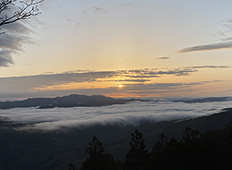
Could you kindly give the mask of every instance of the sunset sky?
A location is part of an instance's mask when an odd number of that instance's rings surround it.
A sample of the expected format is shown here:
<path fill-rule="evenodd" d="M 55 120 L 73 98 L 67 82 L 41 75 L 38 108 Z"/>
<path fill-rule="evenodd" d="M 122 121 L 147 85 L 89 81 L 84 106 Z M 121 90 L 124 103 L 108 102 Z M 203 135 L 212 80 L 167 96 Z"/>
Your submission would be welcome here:
<path fill-rule="evenodd" d="M 49 97 L 73 94 L 97 95 L 101 94 L 112 97 L 195 97 L 218 96 L 232 96 L 232 0 L 226 0 L 141 0 L 47 0 L 38 6 L 43 14 L 28 20 L 7 25 L 0 29 L 6 33 L 0 35 L 0 101 L 22 99 L 30 97 Z"/>

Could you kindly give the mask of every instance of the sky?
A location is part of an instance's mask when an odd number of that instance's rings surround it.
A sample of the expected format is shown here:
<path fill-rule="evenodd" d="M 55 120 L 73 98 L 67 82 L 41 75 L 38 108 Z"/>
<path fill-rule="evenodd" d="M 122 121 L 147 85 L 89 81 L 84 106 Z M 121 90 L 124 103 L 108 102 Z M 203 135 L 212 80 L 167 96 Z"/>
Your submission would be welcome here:
<path fill-rule="evenodd" d="M 197 0 L 116 0 L 46 0 L 38 6 L 42 13 L 36 17 L 0 27 L 5 33 L 0 35 L 0 100 L 18 100 L 33 97 L 47 97 L 62 96 L 71 94 L 102 95 L 113 97 L 189 97 L 232 96 L 232 14 L 231 10 L 232 0 L 207 0 L 203 1 Z M 6 12 L 11 13 L 11 9 Z"/>

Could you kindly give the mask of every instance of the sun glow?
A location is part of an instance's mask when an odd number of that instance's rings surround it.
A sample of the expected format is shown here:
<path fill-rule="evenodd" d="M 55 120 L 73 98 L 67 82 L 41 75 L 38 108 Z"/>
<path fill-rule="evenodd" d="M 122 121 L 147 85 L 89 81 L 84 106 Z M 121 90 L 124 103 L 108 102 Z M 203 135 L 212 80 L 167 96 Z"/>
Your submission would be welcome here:
<path fill-rule="evenodd" d="M 117 86 L 120 88 L 122 88 L 124 86 L 120 84 L 120 85 Z"/>

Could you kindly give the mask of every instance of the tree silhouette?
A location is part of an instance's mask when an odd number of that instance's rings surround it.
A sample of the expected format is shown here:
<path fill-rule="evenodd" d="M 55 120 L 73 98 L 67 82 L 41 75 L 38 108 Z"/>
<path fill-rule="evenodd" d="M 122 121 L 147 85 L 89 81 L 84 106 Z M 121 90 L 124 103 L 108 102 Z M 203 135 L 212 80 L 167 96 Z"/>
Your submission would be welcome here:
<path fill-rule="evenodd" d="M 93 136 L 93 137 L 90 143 L 88 143 L 89 147 L 85 150 L 88 152 L 89 156 L 86 160 L 82 163 L 81 170 L 116 170 L 117 168 L 116 162 L 115 161 L 113 157 L 109 154 L 104 154 L 104 148 L 102 145 L 102 144 L 96 136 Z"/>
<path fill-rule="evenodd" d="M 72 163 L 69 164 L 65 167 L 69 170 L 78 170 L 74 167 L 76 166 Z"/>
<path fill-rule="evenodd" d="M 124 169 L 129 170 L 145 170 L 149 168 L 149 155 L 147 150 L 145 150 L 146 147 L 144 143 L 143 134 L 137 130 L 132 133 L 131 136 L 131 140 L 130 145 L 131 147 L 129 151 L 126 155 L 126 160 L 124 165 Z"/>
<path fill-rule="evenodd" d="M 35 16 L 41 13 L 38 8 L 38 4 L 45 0 L 29 0 L 31 1 L 23 0 L 1 0 L 0 3 L 0 27 L 7 24 L 13 23 L 17 21 L 25 19 L 29 19 L 31 16 Z"/>
<path fill-rule="evenodd" d="M 88 142 L 89 147 L 85 150 L 89 153 L 89 156 L 94 157 L 95 157 L 104 153 L 104 149 L 101 142 L 99 140 L 96 136 L 93 136 L 92 140 L 89 144 Z"/>

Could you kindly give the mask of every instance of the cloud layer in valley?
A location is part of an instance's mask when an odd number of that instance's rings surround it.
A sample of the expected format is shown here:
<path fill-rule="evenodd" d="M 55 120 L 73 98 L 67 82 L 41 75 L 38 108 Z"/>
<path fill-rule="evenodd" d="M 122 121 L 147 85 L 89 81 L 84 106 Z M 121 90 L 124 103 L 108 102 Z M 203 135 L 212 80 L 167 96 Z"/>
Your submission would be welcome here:
<path fill-rule="evenodd" d="M 153 101 L 147 102 L 132 102 L 127 104 L 107 106 L 105 107 L 85 107 L 65 108 L 43 109 L 28 108 L 3 110 L 0 110 L 0 114 L 1 118 L 7 117 L 9 120 L 19 122 L 24 124 L 26 126 L 20 127 L 20 130 L 56 130 L 62 128 L 80 127 L 81 128 L 94 125 L 99 124 L 105 125 L 110 124 L 131 125 L 135 126 L 139 125 L 142 121 L 152 121 L 157 122 L 157 121 L 178 119 L 187 118 L 191 118 L 199 116 L 208 115 L 219 111 L 224 108 L 231 106 L 232 101 L 188 104 L 186 103 L 176 103 L 164 100 L 157 102 Z"/>

